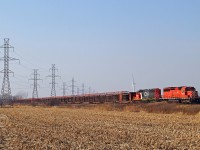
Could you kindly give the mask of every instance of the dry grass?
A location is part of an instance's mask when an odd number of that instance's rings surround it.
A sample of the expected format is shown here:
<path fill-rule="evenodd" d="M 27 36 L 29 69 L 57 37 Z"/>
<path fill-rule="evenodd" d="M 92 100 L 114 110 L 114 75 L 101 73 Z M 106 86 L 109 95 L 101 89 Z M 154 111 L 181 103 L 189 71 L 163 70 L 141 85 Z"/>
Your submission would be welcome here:
<path fill-rule="evenodd" d="M 200 105 L 189 105 L 173 103 L 161 102 L 160 103 L 156 103 L 142 104 L 141 107 L 146 111 L 150 113 L 164 113 L 168 114 L 177 113 L 181 113 L 189 115 L 195 115 L 199 113 L 200 111 Z"/>
<path fill-rule="evenodd" d="M 61 107 L 68 108 L 73 108 L 78 109 L 76 108 L 90 109 L 106 111 L 121 111 L 132 112 L 136 112 L 145 111 L 149 113 L 160 113 L 165 114 L 182 113 L 188 115 L 195 115 L 199 113 L 200 113 L 200 105 L 191 105 L 172 103 L 162 102 L 158 102 L 156 103 L 145 103 L 127 104 L 88 104 L 78 104 L 63 106 Z"/>
<path fill-rule="evenodd" d="M 79 106 L 79 110 L 74 106 L 70 108 L 51 107 L 47 108 L 42 107 L 20 106 L 12 108 L 0 108 L 0 114 L 8 115 L 9 123 L 6 127 L 0 129 L 0 149 L 38 149 L 87 149 L 146 149 L 200 149 L 200 114 L 192 115 L 185 115 L 181 113 L 172 114 L 148 113 L 140 110 L 151 106 L 148 103 L 148 106 L 118 106 L 111 108 L 108 104 L 106 109 L 103 105 L 99 106 Z M 125 110 L 123 111 L 112 111 L 114 110 Z"/>

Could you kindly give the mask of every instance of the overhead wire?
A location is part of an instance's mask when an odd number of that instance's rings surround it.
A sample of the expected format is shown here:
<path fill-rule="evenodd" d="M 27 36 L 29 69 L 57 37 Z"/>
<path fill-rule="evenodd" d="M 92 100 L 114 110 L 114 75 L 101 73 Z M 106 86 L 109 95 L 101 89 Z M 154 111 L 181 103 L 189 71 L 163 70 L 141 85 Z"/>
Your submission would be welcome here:
<path fill-rule="evenodd" d="M 15 76 L 12 77 L 18 80 L 20 80 L 20 82 L 23 82 L 28 84 L 28 79 L 27 82 L 23 80 L 22 79 Z"/>
<path fill-rule="evenodd" d="M 18 56 L 22 58 L 20 59 L 22 59 L 28 63 L 34 66 L 35 66 L 40 69 L 43 70 L 47 71 L 47 70 L 38 65 L 33 63 L 29 60 L 23 57 L 18 53 L 15 51 L 13 52 Z"/>
<path fill-rule="evenodd" d="M 17 76 L 21 78 L 27 78 L 27 76 L 25 76 L 18 74 L 15 73 L 14 76 Z"/>
<path fill-rule="evenodd" d="M 11 83 L 13 83 L 13 85 L 12 89 L 31 89 L 30 83 L 28 81 L 27 76 L 18 74 L 15 74 L 14 79 L 11 79 Z M 42 71 L 43 72 L 47 72 L 48 70 L 41 67 L 41 66 L 31 62 L 31 61 L 25 58 L 20 54 L 18 52 L 14 51 L 14 54 L 21 58 L 23 60 L 21 61 L 25 63 L 21 63 L 18 65 L 24 69 L 29 70 L 29 71 L 34 69 L 31 67 L 34 66 L 35 66 L 39 69 L 41 69 L 40 72 L 41 72 L 42 69 Z M 51 87 L 45 84 L 47 83 L 44 83 L 43 86 L 39 87 L 40 88 L 48 88 Z M 28 64 L 32 65 L 31 66 L 30 68 L 29 65 L 28 66 L 24 64 Z M 0 50 L 0 54 L 4 54 L 1 52 Z M 23 79 L 27 79 L 27 81 L 26 81 Z M 10 63 L 13 64 L 17 64 L 15 63 Z"/>
<path fill-rule="evenodd" d="M 15 77 L 14 75 L 15 80 L 13 81 L 12 79 L 11 82 L 15 84 L 13 85 L 21 86 L 18 88 L 19 87 L 14 87 L 11 89 L 25 89 L 29 88 L 28 89 L 32 87 L 28 86 L 29 85 L 31 84 L 28 82 L 28 78 L 27 81 L 27 82 L 22 79 L 24 79 L 28 77 L 23 75 L 17 74 L 15 72 Z M 32 65 L 30 66 L 35 66 L 39 69 L 41 69 L 40 72 L 47 72 L 50 70 L 45 69 L 39 65 L 31 62 L 31 61 L 23 57 L 22 55 L 15 51 L 13 51 L 15 55 L 16 55 L 22 59 L 22 62 L 26 62 L 24 63 L 20 63 L 19 66 L 25 69 L 31 71 L 29 70 L 33 70 L 34 69 L 30 67 L 24 64 L 27 64 L 25 63 Z M 50 86 L 45 83 L 42 84 L 44 85 L 39 88 L 50 88 Z M 62 82 L 64 82 L 64 81 L 61 76 L 59 80 Z M 4 54 L 1 52 L 0 50 L 0 54 Z M 69 91 L 68 87 L 67 90 L 68 91 Z M 75 87 L 77 87 L 76 85 Z"/>
<path fill-rule="evenodd" d="M 14 88 L 16 87 L 12 88 L 13 89 L 28 89 L 26 87 L 22 88 Z"/>

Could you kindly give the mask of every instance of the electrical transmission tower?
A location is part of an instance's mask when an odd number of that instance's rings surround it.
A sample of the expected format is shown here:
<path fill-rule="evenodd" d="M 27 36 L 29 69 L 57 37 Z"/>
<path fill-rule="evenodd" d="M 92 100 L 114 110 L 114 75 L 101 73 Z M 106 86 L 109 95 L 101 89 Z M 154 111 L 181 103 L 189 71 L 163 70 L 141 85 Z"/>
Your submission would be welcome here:
<path fill-rule="evenodd" d="M 77 88 L 77 95 L 79 95 L 79 88 Z"/>
<path fill-rule="evenodd" d="M 50 84 L 52 85 L 51 92 L 51 96 L 56 96 L 56 92 L 55 85 L 58 83 L 55 82 L 55 78 L 57 77 L 61 77 L 57 75 L 56 76 L 55 72 L 57 69 L 55 68 L 55 64 L 52 64 L 52 68 L 50 69 L 52 72 L 52 74 L 47 76 L 47 77 L 51 77 L 52 78 L 52 82 Z"/>
<path fill-rule="evenodd" d="M 75 91 L 75 83 L 74 76 L 71 81 L 71 83 L 72 83 L 70 87 L 72 88 L 71 91 L 72 91 L 72 95 L 74 95 Z"/>
<path fill-rule="evenodd" d="M 34 81 L 33 88 L 32 98 L 38 98 L 38 90 L 37 89 L 38 85 L 37 81 L 39 80 L 43 80 L 38 78 L 40 76 L 37 71 L 38 71 L 38 69 L 34 69 L 34 73 L 32 74 L 33 76 L 34 77 L 28 80 L 33 80 Z"/>
<path fill-rule="evenodd" d="M 4 41 L 4 45 L 0 47 L 4 49 L 4 57 L 0 58 L 1 61 L 4 61 L 4 68 L 0 73 L 3 73 L 4 74 L 2 86 L 1 95 L 1 101 L 0 103 L 10 103 L 12 101 L 11 86 L 10 88 L 9 74 L 12 73 L 13 73 L 14 76 L 14 72 L 12 72 L 9 68 L 9 61 L 18 60 L 20 59 L 13 58 L 9 56 L 9 50 L 12 49 L 13 49 L 14 52 L 14 47 L 9 44 L 9 38 L 5 38 Z"/>
<path fill-rule="evenodd" d="M 67 95 L 66 94 L 66 82 L 63 82 L 63 96 Z"/>
<path fill-rule="evenodd" d="M 84 96 L 85 90 L 85 86 L 83 82 L 82 87 L 82 93 Z"/>
<path fill-rule="evenodd" d="M 91 93 L 91 87 L 89 87 L 88 92 L 90 95 Z"/>

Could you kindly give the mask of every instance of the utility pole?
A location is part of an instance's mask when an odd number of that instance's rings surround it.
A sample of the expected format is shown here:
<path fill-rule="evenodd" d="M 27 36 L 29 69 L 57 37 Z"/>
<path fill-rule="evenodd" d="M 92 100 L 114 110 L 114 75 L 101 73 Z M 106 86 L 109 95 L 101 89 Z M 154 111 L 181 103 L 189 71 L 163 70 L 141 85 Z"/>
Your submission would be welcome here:
<path fill-rule="evenodd" d="M 0 47 L 4 49 L 4 57 L 0 58 L 1 61 L 4 61 L 4 68 L 0 73 L 3 73 L 4 74 L 2 86 L 1 95 L 1 102 L 0 102 L 1 104 L 6 103 L 10 103 L 12 100 L 11 88 L 10 86 L 9 75 L 11 72 L 14 76 L 14 72 L 12 72 L 9 68 L 9 61 L 19 60 L 20 59 L 13 58 L 9 56 L 9 49 L 13 49 L 14 52 L 14 47 L 9 44 L 9 38 L 5 38 L 4 41 L 4 45 Z M 20 61 L 19 62 L 20 64 Z"/>
<path fill-rule="evenodd" d="M 63 96 L 67 95 L 66 94 L 66 82 L 63 82 Z"/>
<path fill-rule="evenodd" d="M 55 84 L 57 84 L 55 80 L 56 77 L 61 77 L 57 75 L 56 75 L 55 71 L 57 70 L 54 63 L 53 65 L 52 63 L 52 68 L 50 69 L 52 72 L 52 74 L 47 76 L 47 77 L 51 77 L 52 78 L 52 82 L 50 84 L 52 85 L 51 92 L 51 96 L 56 96 L 56 93 Z"/>
<path fill-rule="evenodd" d="M 84 82 L 82 85 L 82 93 L 84 96 L 85 89 Z"/>
<path fill-rule="evenodd" d="M 37 71 L 38 71 L 38 69 L 34 69 L 34 73 L 32 74 L 33 76 L 34 77 L 28 80 L 33 80 L 34 81 L 33 88 L 32 98 L 38 98 L 38 92 L 37 87 L 39 86 L 37 82 L 39 80 L 43 80 L 38 78 L 40 76 Z"/>

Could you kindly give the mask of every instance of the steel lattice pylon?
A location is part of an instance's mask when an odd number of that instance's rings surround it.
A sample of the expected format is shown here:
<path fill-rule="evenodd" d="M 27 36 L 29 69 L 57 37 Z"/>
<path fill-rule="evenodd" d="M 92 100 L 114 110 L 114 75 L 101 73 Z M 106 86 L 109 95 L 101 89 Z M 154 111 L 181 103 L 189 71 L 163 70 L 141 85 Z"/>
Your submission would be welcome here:
<path fill-rule="evenodd" d="M 39 75 L 37 71 L 38 71 L 38 69 L 34 69 L 34 73 L 32 74 L 33 76 L 34 77 L 28 80 L 33 80 L 34 81 L 33 88 L 32 98 L 38 98 L 38 90 L 37 89 L 38 85 L 37 81 L 39 80 L 43 80 L 38 78 Z"/>
<path fill-rule="evenodd" d="M 63 82 L 63 96 L 67 95 L 66 94 L 66 82 Z"/>
<path fill-rule="evenodd" d="M 52 75 L 47 76 L 47 77 L 51 77 L 52 78 L 52 82 L 50 84 L 52 85 L 51 92 L 51 96 L 54 96 L 52 97 L 56 96 L 56 91 L 55 86 L 57 83 L 56 84 L 55 79 L 56 77 L 60 77 L 61 76 L 57 76 L 55 73 L 55 71 L 58 69 L 55 68 L 55 64 L 52 64 L 52 68 L 50 70 L 52 71 Z"/>
<path fill-rule="evenodd" d="M 83 82 L 82 87 L 82 93 L 84 96 L 85 92 L 85 86 Z"/>
<path fill-rule="evenodd" d="M 9 103 L 12 101 L 11 86 L 10 88 L 9 74 L 12 73 L 14 74 L 15 73 L 10 70 L 9 69 L 9 61 L 16 60 L 20 60 L 18 59 L 14 59 L 16 58 L 9 57 L 9 49 L 13 49 L 14 52 L 14 47 L 10 46 L 9 43 L 9 38 L 5 38 L 4 41 L 4 45 L 0 47 L 4 49 L 4 57 L 0 58 L 1 61 L 4 61 L 4 68 L 0 73 L 3 73 L 4 74 L 2 86 L 1 95 L 1 104 L 4 103 Z"/>

